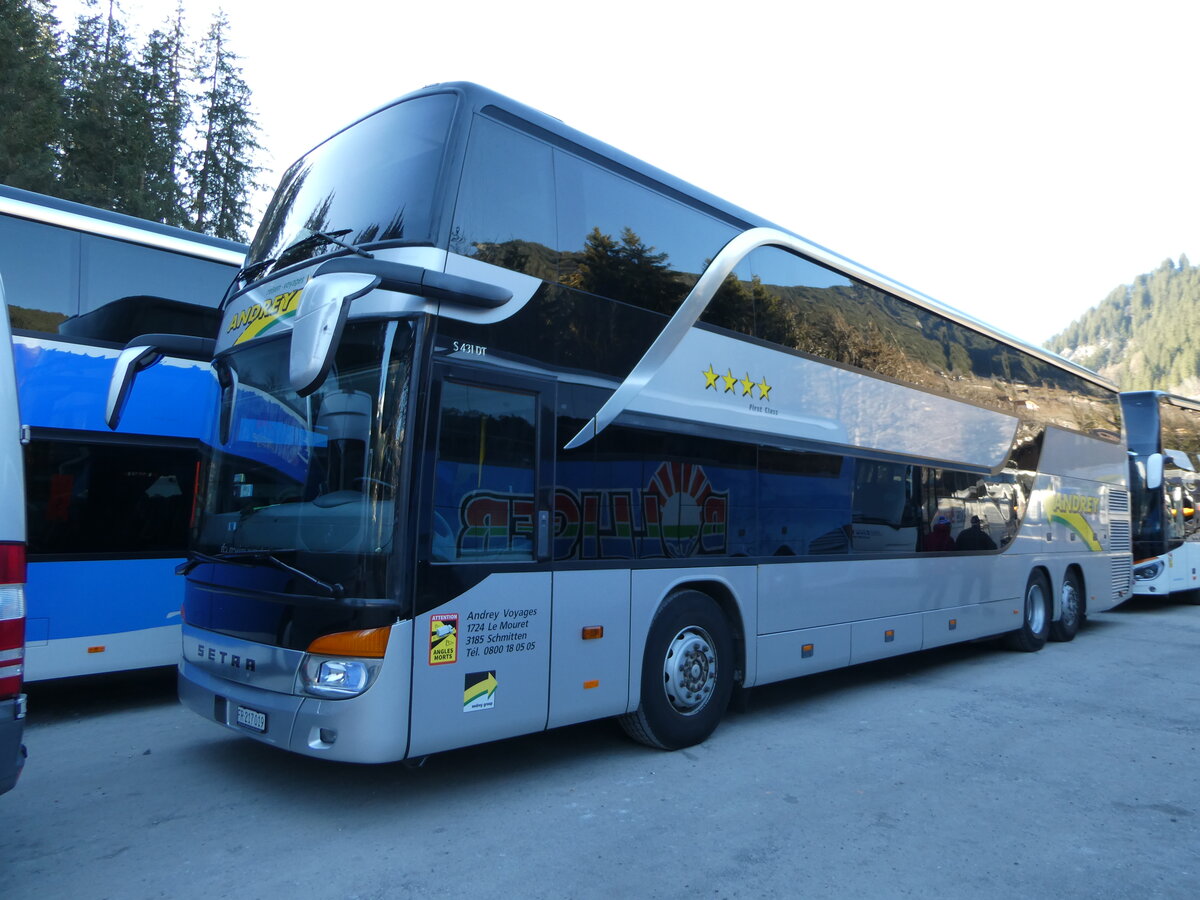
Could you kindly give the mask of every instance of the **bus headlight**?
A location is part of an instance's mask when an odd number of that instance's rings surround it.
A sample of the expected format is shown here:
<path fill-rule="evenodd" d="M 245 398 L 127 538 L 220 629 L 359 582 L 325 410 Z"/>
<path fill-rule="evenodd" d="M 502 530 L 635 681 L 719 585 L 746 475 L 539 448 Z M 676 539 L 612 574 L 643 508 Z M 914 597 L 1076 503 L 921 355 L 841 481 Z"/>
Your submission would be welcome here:
<path fill-rule="evenodd" d="M 342 658 L 323 658 L 310 655 L 305 657 L 302 669 L 302 679 L 305 692 L 322 698 L 342 699 L 356 696 L 364 692 L 374 681 L 378 670 L 378 661 Z"/>
<path fill-rule="evenodd" d="M 1163 572 L 1165 565 L 1162 560 L 1155 560 L 1151 562 L 1134 568 L 1134 577 L 1136 581 L 1146 581 L 1155 579 Z"/>
<path fill-rule="evenodd" d="M 385 627 L 330 634 L 319 637 L 310 643 L 300 671 L 301 686 L 304 692 L 321 698 L 342 699 L 357 696 L 369 688 L 375 679 L 384 658 L 390 635 L 390 627 Z"/>

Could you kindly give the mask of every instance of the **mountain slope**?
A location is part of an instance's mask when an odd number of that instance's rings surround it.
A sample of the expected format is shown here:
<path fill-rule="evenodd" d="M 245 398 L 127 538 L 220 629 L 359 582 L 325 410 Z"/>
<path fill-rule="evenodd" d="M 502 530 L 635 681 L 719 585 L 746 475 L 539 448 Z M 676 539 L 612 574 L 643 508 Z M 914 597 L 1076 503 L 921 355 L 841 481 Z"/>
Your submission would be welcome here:
<path fill-rule="evenodd" d="M 1124 390 L 1157 388 L 1200 398 L 1200 266 L 1192 266 L 1185 255 L 1176 263 L 1167 258 L 1157 269 L 1113 290 L 1104 300 L 1046 343 L 1047 347 L 1114 380 Z"/>

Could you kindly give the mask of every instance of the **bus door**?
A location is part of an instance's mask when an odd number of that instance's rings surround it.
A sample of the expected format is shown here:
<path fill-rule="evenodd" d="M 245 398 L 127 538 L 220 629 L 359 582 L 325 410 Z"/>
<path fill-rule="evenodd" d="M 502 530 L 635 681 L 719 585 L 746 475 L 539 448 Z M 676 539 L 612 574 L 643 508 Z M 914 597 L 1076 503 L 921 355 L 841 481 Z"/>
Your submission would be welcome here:
<path fill-rule="evenodd" d="M 545 729 L 549 690 L 554 474 L 554 381 L 465 366 L 439 364 L 434 368 L 421 496 L 417 573 L 409 756 L 415 756 Z"/>

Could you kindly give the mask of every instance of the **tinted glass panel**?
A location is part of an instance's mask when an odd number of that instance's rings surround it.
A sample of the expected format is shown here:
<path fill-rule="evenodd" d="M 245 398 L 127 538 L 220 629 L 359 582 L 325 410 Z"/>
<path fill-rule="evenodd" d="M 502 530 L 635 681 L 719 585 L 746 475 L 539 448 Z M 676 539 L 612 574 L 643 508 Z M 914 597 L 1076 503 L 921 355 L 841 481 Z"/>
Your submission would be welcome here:
<path fill-rule="evenodd" d="M 439 440 L 434 494 L 435 526 L 431 559 L 435 561 L 468 560 L 532 560 L 536 449 L 536 397 L 532 394 L 445 381 L 442 386 Z"/>
<path fill-rule="evenodd" d="M 301 241 L 311 228 L 328 232 L 348 243 L 395 240 L 418 243 L 432 241 L 434 198 L 455 98 L 448 94 L 419 98 L 389 107 L 333 136 L 293 165 L 284 175 L 249 251 L 248 263 L 275 258 L 277 269 L 329 251 L 334 245 L 318 240 Z"/>
<path fill-rule="evenodd" d="M 0 269 L 13 328 L 55 333 L 62 322 L 79 311 L 79 257 L 80 235 L 64 229 L 20 219 L 0 216 Z"/>
<path fill-rule="evenodd" d="M 1035 476 L 1010 470 L 989 476 L 829 454 L 751 446 L 702 437 L 610 426 L 591 445 L 561 454 L 556 465 L 554 555 L 557 560 L 645 560 L 705 557 L 870 555 L 905 556 L 921 552 L 1002 550 L 1015 537 Z M 582 420 L 560 416 L 560 432 L 575 432 Z"/>
<path fill-rule="evenodd" d="M 1019 527 L 1021 512 L 1025 509 L 1033 479 L 1032 473 L 1015 473 L 1010 470 L 988 477 L 942 469 L 924 469 L 921 474 L 923 482 L 921 496 L 922 530 L 920 550 L 930 552 L 1003 549 L 1013 540 Z"/>
<path fill-rule="evenodd" d="M 1052 425 L 1119 441 L 1120 415 L 1116 393 L 919 306 L 862 283 L 788 251 L 769 247 L 754 251 L 747 259 L 749 276 L 730 277 L 703 314 L 702 321 L 798 350 L 806 354 L 880 375 L 933 392 L 1019 416 L 1026 424 L 1020 440 L 1032 440 L 1041 426 Z"/>
<path fill-rule="evenodd" d="M 666 559 L 708 556 L 747 556 L 757 553 L 755 447 L 726 442 L 611 425 L 597 439 L 594 454 L 574 453 L 565 455 L 557 467 L 555 554 L 559 559 Z"/>
<path fill-rule="evenodd" d="M 178 333 L 211 336 L 218 325 L 215 314 L 207 312 L 219 303 L 235 271 L 235 266 L 15 218 L 0 217 L 0 273 L 3 277 L 13 327 L 123 343 L 136 335 L 150 333 Z"/>
<path fill-rule="evenodd" d="M 552 152 L 549 146 L 485 118 L 476 117 L 469 142 L 451 237 L 451 251 L 551 281 L 557 278 L 556 230 Z"/>
<path fill-rule="evenodd" d="M 81 312 L 85 313 L 122 298 L 138 296 L 158 297 L 206 307 L 217 307 L 237 269 L 230 266 L 125 242 L 84 234 L 81 246 Z"/>
<path fill-rule="evenodd" d="M 918 548 L 920 516 L 918 493 L 920 470 L 913 466 L 867 460 L 857 460 L 855 470 L 853 512 L 852 548 L 855 552 L 884 553 L 908 553 Z"/>
<path fill-rule="evenodd" d="M 1161 398 L 1158 405 L 1161 423 L 1161 442 L 1164 459 L 1163 510 L 1164 536 L 1170 549 L 1178 546 L 1183 540 L 1200 540 L 1200 520 L 1195 511 L 1197 501 L 1200 497 L 1200 440 L 1200 412 L 1176 406 Z"/>
<path fill-rule="evenodd" d="M 1182 454 L 1194 469 L 1200 469 L 1200 411 L 1176 406 L 1160 399 L 1159 407 L 1161 422 L 1161 443 L 1164 450 L 1172 450 Z M 1177 461 L 1182 464 L 1185 460 L 1181 458 Z"/>
<path fill-rule="evenodd" d="M 75 556 L 172 552 L 183 555 L 186 547 L 199 456 L 195 449 L 36 440 L 27 445 L 25 457 L 27 489 L 28 543 L 30 555 L 62 554 Z"/>
<path fill-rule="evenodd" d="M 559 203 L 558 218 L 562 277 L 565 284 L 608 298 L 635 304 L 663 314 L 672 314 L 712 258 L 737 232 L 731 227 L 631 180 L 556 150 L 555 167 Z"/>
<path fill-rule="evenodd" d="M 852 518 L 853 460 L 833 455 L 764 449 L 759 452 L 760 541 L 759 554 L 766 556 L 785 556 L 843 554 L 849 552 Z"/>

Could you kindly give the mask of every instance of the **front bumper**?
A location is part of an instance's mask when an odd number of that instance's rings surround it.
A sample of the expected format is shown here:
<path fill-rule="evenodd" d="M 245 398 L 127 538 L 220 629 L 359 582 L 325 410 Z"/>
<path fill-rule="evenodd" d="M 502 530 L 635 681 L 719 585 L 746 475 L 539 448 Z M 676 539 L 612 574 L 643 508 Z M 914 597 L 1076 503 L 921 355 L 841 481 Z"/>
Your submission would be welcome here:
<path fill-rule="evenodd" d="M 238 681 L 222 677 L 189 658 L 189 638 L 224 650 L 227 654 L 238 653 L 242 658 L 259 656 L 268 648 L 185 626 L 184 658 L 179 667 L 178 686 L 180 701 L 189 709 L 242 735 L 290 751 L 314 757 L 346 762 L 378 763 L 402 760 L 407 752 L 411 661 L 411 622 L 394 624 L 387 653 L 375 682 L 359 696 L 348 699 L 328 700 L 297 694 L 285 687 L 295 681 L 277 672 L 270 689 L 250 683 L 255 677 L 242 672 Z M 238 708 L 266 715 L 265 729 L 261 731 L 239 723 Z"/>

